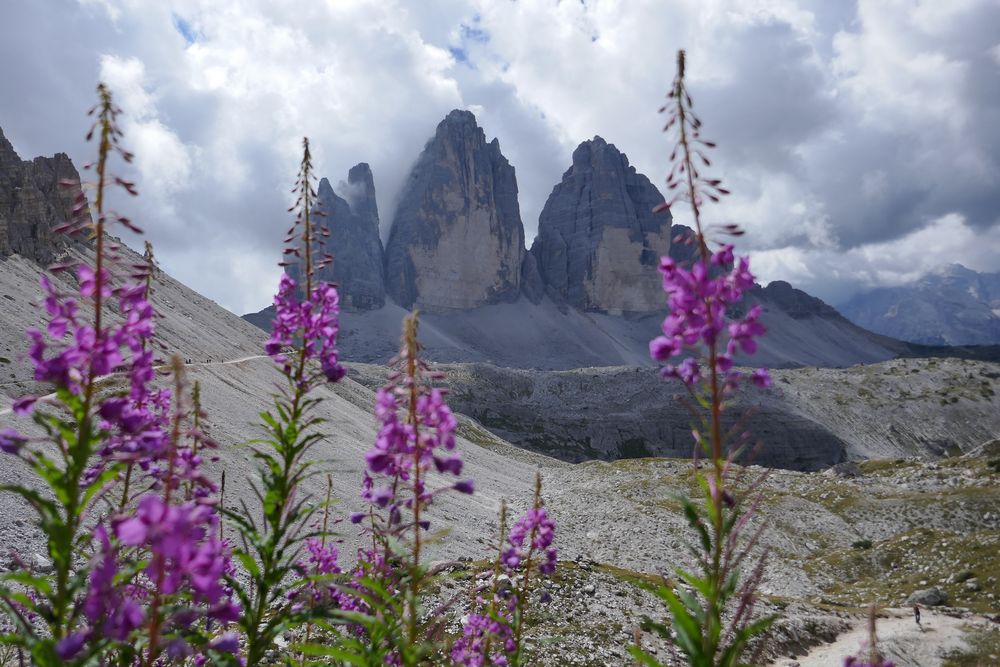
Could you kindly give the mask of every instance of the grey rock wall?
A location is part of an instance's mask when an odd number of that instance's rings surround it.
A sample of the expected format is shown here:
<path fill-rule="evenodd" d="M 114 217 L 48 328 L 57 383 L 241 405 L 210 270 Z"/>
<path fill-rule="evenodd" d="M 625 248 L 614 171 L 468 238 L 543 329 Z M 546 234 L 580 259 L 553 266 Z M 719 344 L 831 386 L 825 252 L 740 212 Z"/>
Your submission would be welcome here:
<path fill-rule="evenodd" d="M 53 228 L 69 220 L 75 196 L 80 190 L 79 186 L 67 187 L 59 185 L 62 180 L 79 181 L 79 174 L 66 154 L 59 153 L 50 158 L 38 157 L 31 161 L 22 161 L 0 128 L 0 257 L 16 254 L 43 264 L 52 262 L 67 242 L 68 237 L 53 233 Z"/>
<path fill-rule="evenodd" d="M 347 182 L 341 181 L 336 192 L 327 178 L 321 179 L 318 188 L 314 219 L 330 231 L 319 252 L 333 255 L 333 261 L 318 272 L 317 278 L 337 285 L 342 309 L 348 311 L 362 311 L 381 308 L 385 303 L 383 264 L 383 247 L 379 234 L 379 221 L 373 179 L 369 164 L 361 163 L 350 169 Z M 300 281 L 299 264 L 293 264 L 286 269 L 292 277 Z M 269 316 L 264 329 L 270 329 Z"/>
<path fill-rule="evenodd" d="M 599 136 L 581 144 L 574 152 L 572 165 L 552 191 L 539 218 L 539 230 L 531 250 L 549 294 L 579 309 L 615 313 L 646 313 L 662 309 L 663 299 L 657 268 L 659 258 L 670 251 L 671 217 L 669 211 L 653 214 L 653 209 L 665 199 L 648 179 L 629 164 L 627 157 Z"/>
<path fill-rule="evenodd" d="M 686 406 L 687 394 L 677 384 L 663 381 L 654 370 L 635 367 L 586 368 L 567 371 L 544 371 L 502 368 L 484 364 L 446 364 L 434 367 L 444 372 L 444 384 L 449 390 L 448 401 L 454 410 L 473 418 L 494 433 L 513 444 L 569 462 L 650 457 L 692 458 L 694 445 L 691 430 L 692 411 Z M 751 389 L 741 392 L 723 419 L 726 430 L 751 411 L 739 430 L 752 432 L 750 447 L 758 450 L 739 459 L 766 466 L 798 470 L 820 470 L 848 459 L 850 443 L 820 420 L 807 415 L 775 392 L 761 392 Z M 383 368 L 354 364 L 350 373 L 361 383 L 377 388 L 385 380 Z M 756 449 L 759 441 L 767 444 Z"/>
<path fill-rule="evenodd" d="M 322 222 L 331 233 L 326 241 L 326 250 L 334 257 L 333 262 L 322 270 L 319 277 L 338 285 L 343 309 L 356 311 L 380 308 L 386 303 L 383 272 L 383 248 L 379 233 L 379 219 L 372 173 L 367 163 L 360 163 L 349 171 L 347 183 L 341 183 L 339 189 L 344 196 L 339 196 L 326 178 L 321 180 L 318 190 L 318 210 L 324 214 Z"/>
<path fill-rule="evenodd" d="M 519 295 L 524 243 L 524 234 L 518 204 L 515 171 L 501 152 L 498 139 L 488 143 L 472 112 L 454 110 L 438 125 L 435 135 L 426 145 L 403 190 L 386 247 L 385 263 L 387 292 L 399 305 L 408 308 L 416 305 L 429 310 L 469 309 L 488 304 L 515 301 Z"/>

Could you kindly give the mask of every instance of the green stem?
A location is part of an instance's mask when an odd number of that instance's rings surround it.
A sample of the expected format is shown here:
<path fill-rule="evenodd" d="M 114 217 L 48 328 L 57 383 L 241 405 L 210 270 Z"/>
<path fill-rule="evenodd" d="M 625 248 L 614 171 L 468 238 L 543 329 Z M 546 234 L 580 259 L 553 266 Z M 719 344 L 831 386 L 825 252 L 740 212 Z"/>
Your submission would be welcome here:
<path fill-rule="evenodd" d="M 527 598 L 530 593 L 530 578 L 532 561 L 534 553 L 534 544 L 538 528 L 536 523 L 528 537 L 530 547 L 525 563 L 525 572 L 522 586 L 517 598 L 517 613 L 514 642 L 515 646 L 513 667 L 520 666 L 522 642 L 522 630 L 524 623 L 524 611 Z M 533 504 L 533 509 L 538 510 L 542 507 L 541 494 L 541 475 L 537 472 Z"/>
<path fill-rule="evenodd" d="M 711 560 L 709 572 L 710 593 L 707 597 L 707 617 L 710 624 L 718 623 L 722 613 L 720 607 L 723 587 L 722 554 L 724 536 L 723 495 L 724 478 L 723 459 L 723 437 L 721 418 L 723 404 L 719 374 L 717 368 L 718 356 L 717 343 L 714 339 L 708 346 L 709 382 L 711 422 L 710 447 L 714 493 L 710 501 L 712 532 Z M 694 180 L 694 168 L 687 132 L 687 118 L 684 101 L 687 94 L 684 83 L 684 55 L 682 50 L 678 56 L 678 76 L 675 91 L 678 113 L 679 141 L 681 145 L 689 198 L 694 219 L 700 259 L 708 271 L 711 257 L 700 218 L 700 212 Z M 711 628 L 702 628 L 702 648 L 713 664 L 718 650 L 718 643 Z M 712 329 L 714 324 L 712 303 L 710 298 L 706 302 L 707 328 Z"/>
<path fill-rule="evenodd" d="M 91 363 L 83 384 L 84 395 L 80 413 L 76 415 L 78 426 L 75 446 L 72 451 L 64 450 L 63 454 L 66 467 L 65 491 L 67 498 L 64 507 L 66 513 L 64 530 L 50 537 L 50 555 L 59 554 L 52 559 L 56 570 L 56 591 L 53 600 L 53 616 L 52 633 L 55 640 L 61 640 L 68 632 L 70 597 L 69 584 L 73 548 L 79 528 L 81 493 L 81 480 L 91 454 L 93 435 L 93 426 L 90 414 L 94 399 L 95 384 L 97 376 Z M 98 88 L 100 109 L 98 122 L 100 130 L 97 170 L 98 178 L 95 203 L 97 216 L 94 225 L 94 234 L 96 238 L 95 259 L 94 329 L 98 341 L 102 336 L 104 245 L 104 210 L 108 160 L 112 145 L 113 123 L 113 106 L 109 90 L 102 83 Z"/>

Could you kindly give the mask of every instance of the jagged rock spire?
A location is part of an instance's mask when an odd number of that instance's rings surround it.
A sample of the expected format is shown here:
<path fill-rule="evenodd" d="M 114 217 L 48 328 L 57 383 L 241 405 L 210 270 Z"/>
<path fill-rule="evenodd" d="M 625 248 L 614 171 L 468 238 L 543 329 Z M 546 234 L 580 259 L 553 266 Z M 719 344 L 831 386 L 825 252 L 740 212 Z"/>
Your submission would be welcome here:
<path fill-rule="evenodd" d="M 50 158 L 38 157 L 31 161 L 22 161 L 0 128 L 0 256 L 15 254 L 46 264 L 52 262 L 69 238 L 52 232 L 53 228 L 69 220 L 75 197 L 81 188 L 60 186 L 62 181 L 79 181 L 79 174 L 66 154 L 59 153 Z"/>
<path fill-rule="evenodd" d="M 386 288 L 391 297 L 403 307 L 418 306 L 432 310 L 473 308 L 485 304 L 517 300 L 524 247 L 524 233 L 518 204 L 515 171 L 501 152 L 498 140 L 487 141 L 473 114 L 463 110 L 453 110 L 438 126 L 434 136 L 426 145 L 403 190 L 386 247 Z"/>
<path fill-rule="evenodd" d="M 663 309 L 664 298 L 657 270 L 658 258 L 670 251 L 670 212 L 652 213 L 653 208 L 663 201 L 663 197 L 647 178 L 630 165 L 626 156 L 599 136 L 579 144 L 573 154 L 572 165 L 552 191 L 539 218 L 539 230 L 531 250 L 548 294 L 580 309 L 610 312 L 649 312 Z"/>

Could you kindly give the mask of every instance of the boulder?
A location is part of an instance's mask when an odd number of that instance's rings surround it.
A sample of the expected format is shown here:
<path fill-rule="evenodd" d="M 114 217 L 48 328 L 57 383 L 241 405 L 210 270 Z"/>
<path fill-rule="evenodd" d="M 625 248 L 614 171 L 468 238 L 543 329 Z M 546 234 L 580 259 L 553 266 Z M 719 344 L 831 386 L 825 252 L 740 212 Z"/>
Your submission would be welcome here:
<path fill-rule="evenodd" d="M 906 603 L 908 605 L 939 606 L 947 603 L 947 597 L 945 593 L 935 586 L 931 588 L 918 590 L 914 592 L 907 598 Z"/>

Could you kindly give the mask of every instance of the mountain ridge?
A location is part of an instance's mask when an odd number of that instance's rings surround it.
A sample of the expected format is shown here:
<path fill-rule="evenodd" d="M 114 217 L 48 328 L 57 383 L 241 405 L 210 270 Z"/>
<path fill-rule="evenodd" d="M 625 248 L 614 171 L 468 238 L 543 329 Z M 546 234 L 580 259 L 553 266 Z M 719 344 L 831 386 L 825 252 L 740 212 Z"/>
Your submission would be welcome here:
<path fill-rule="evenodd" d="M 975 272 L 955 262 L 930 272 L 907 284 L 895 287 L 876 288 L 856 295 L 841 305 L 841 309 L 848 318 L 860 325 L 879 333 L 919 344 L 944 345 L 990 345 L 1000 343 L 1000 273 Z"/>

